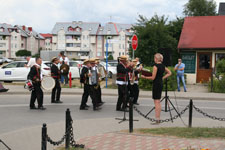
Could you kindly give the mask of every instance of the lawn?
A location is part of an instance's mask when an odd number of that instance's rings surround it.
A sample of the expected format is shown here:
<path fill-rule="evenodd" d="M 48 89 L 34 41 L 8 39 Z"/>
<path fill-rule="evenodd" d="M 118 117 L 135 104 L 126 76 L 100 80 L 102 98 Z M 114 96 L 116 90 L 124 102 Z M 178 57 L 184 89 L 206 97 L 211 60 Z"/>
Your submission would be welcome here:
<path fill-rule="evenodd" d="M 173 128 L 162 128 L 144 129 L 138 129 L 134 132 L 137 132 L 143 134 L 159 135 L 168 136 L 173 136 L 185 138 L 214 138 L 225 139 L 225 128 L 185 128 L 175 127 Z"/>

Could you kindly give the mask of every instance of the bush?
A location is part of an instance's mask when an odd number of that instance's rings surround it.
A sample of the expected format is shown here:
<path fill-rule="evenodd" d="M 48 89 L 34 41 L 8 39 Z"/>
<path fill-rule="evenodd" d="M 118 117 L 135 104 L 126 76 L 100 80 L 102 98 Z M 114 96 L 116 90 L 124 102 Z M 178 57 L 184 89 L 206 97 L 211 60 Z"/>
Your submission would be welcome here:
<path fill-rule="evenodd" d="M 175 91 L 177 88 L 176 73 L 174 70 L 174 67 L 168 67 L 169 69 L 172 73 L 172 74 L 168 79 L 167 83 L 168 91 Z M 152 90 L 153 81 L 151 80 L 144 79 L 140 78 L 139 83 L 140 88 L 146 90 Z M 151 70 L 152 72 L 153 68 L 154 67 L 145 67 L 145 68 Z M 166 88 L 165 83 L 166 83 L 164 79 L 163 84 L 164 82 L 163 89 L 164 90 L 165 90 L 165 86 Z"/>
<path fill-rule="evenodd" d="M 22 50 L 18 50 L 16 53 L 16 55 L 17 57 L 22 56 L 31 56 L 31 51 L 25 50 L 26 49 Z"/>

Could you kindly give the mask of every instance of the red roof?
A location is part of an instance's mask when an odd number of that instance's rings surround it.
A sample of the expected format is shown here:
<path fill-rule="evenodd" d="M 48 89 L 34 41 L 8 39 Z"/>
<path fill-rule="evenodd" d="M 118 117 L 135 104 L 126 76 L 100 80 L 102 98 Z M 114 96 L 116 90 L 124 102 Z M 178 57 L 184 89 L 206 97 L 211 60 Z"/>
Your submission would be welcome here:
<path fill-rule="evenodd" d="M 184 23 L 182 31 L 178 45 L 178 49 L 224 49 L 225 47 L 225 16 L 200 16 L 198 17 L 186 17 Z"/>
<path fill-rule="evenodd" d="M 52 34 L 46 33 L 48 34 L 41 34 L 43 33 L 39 34 L 45 38 L 52 38 Z"/>

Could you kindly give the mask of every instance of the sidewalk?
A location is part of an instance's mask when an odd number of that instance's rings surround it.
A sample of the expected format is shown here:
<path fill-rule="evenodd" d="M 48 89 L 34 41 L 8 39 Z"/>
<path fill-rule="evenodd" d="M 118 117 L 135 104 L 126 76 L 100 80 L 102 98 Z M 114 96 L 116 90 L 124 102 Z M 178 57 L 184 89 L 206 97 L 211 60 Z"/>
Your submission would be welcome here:
<path fill-rule="evenodd" d="M 168 92 L 168 96 L 172 99 L 184 99 L 191 100 L 189 99 L 198 100 L 225 100 L 225 94 L 223 93 L 212 93 L 208 92 L 207 87 L 206 87 L 203 85 L 189 85 L 187 86 L 188 92 L 184 92 L 170 91 Z M 6 84 L 8 85 L 4 85 L 4 87 L 9 89 L 9 91 L 4 93 L 0 93 L 0 95 L 3 94 L 3 95 L 8 94 L 10 95 L 15 94 L 29 94 L 31 93 L 27 90 L 23 88 L 23 85 L 12 85 Z M 80 95 L 83 93 L 83 89 L 79 88 L 62 88 L 62 95 Z M 117 89 L 110 89 L 102 88 L 102 95 L 105 96 L 118 96 L 118 93 Z M 152 98 L 152 92 L 150 91 L 145 91 L 141 90 L 139 96 L 143 98 Z M 51 94 L 51 91 L 44 91 L 45 94 Z M 165 95 L 163 91 L 163 96 Z"/>
<path fill-rule="evenodd" d="M 96 119 L 74 120 L 73 126 L 75 139 L 79 144 L 85 144 L 86 147 L 92 150 L 160 150 L 164 148 L 169 148 L 175 150 L 182 150 L 180 148 L 184 148 L 190 146 L 194 148 L 208 148 L 211 150 L 224 150 L 225 146 L 225 140 L 211 139 L 204 140 L 202 139 L 191 139 L 177 138 L 157 136 L 145 136 L 137 134 L 131 134 L 118 131 L 124 130 L 128 130 L 128 121 L 119 124 L 115 118 L 103 118 L 101 119 Z M 23 129 L 0 135 L 0 139 L 1 139 L 14 150 L 41 150 L 41 125 L 35 127 Z M 140 121 L 134 123 L 134 128 L 148 128 L 171 127 L 184 127 L 184 126 L 180 119 L 174 120 L 174 124 L 170 122 L 161 124 L 157 126 L 151 125 L 149 121 L 140 117 L 134 117 Z M 47 128 L 48 134 L 52 139 L 56 141 L 62 138 L 64 134 L 65 129 L 65 125 L 64 121 L 52 124 L 47 124 Z M 214 121 L 207 118 L 193 118 L 193 127 L 225 127 L 224 122 Z M 52 150 L 57 147 L 54 147 L 48 143 L 48 150 Z M 187 122 L 188 118 L 183 117 L 184 121 Z"/>

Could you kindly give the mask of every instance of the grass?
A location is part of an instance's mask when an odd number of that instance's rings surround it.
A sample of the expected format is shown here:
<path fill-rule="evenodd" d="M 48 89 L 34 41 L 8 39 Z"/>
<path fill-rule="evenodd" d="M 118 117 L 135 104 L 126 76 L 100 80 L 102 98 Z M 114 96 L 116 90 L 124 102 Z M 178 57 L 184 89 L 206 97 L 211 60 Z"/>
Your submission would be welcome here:
<path fill-rule="evenodd" d="M 214 138 L 225 139 L 225 128 L 185 128 L 175 127 L 173 128 L 162 128 L 144 129 L 137 129 L 138 134 L 139 133 L 146 134 L 157 135 L 170 136 L 174 136 L 184 138 Z"/>

